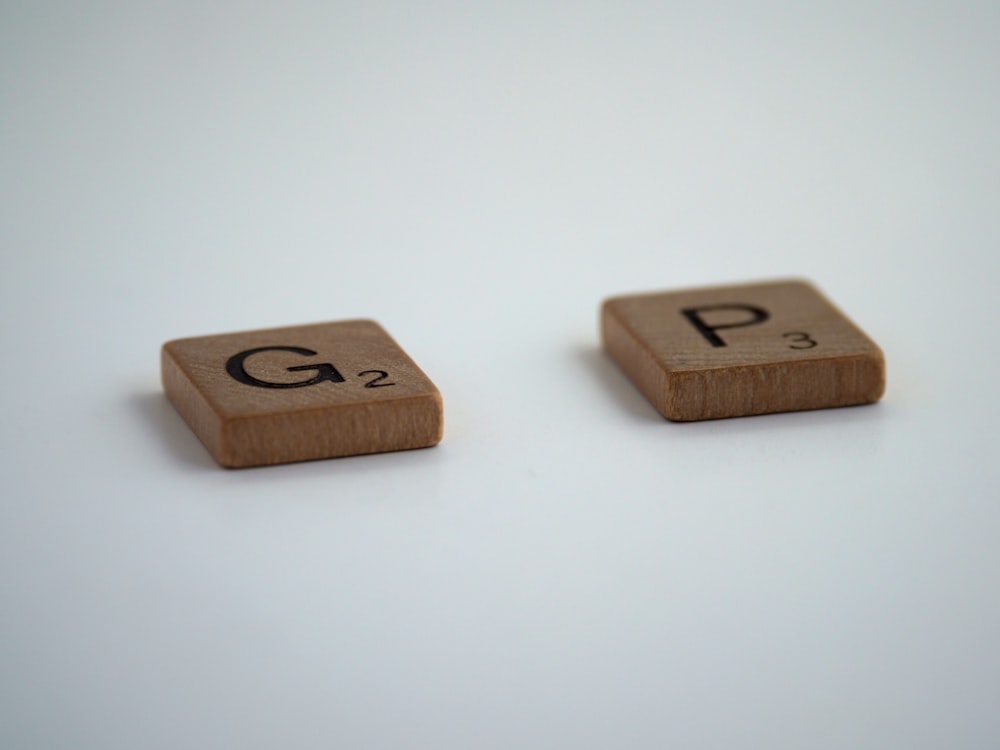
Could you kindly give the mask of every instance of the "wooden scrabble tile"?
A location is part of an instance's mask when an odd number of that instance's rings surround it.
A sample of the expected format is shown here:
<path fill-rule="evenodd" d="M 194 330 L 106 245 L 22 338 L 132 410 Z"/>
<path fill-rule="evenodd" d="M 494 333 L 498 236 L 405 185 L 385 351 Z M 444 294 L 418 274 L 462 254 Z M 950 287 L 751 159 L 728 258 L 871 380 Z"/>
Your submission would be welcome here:
<path fill-rule="evenodd" d="M 175 340 L 164 344 L 161 358 L 164 389 L 171 402 L 219 463 L 228 467 L 242 467 L 434 446 L 441 440 L 443 425 L 442 401 L 435 386 L 379 324 L 369 320 L 354 320 Z"/>
<path fill-rule="evenodd" d="M 678 422 L 873 403 L 881 398 L 885 385 L 885 366 L 882 351 L 810 284 L 800 281 L 774 282 L 618 297 L 604 301 L 601 312 L 602 339 L 609 354 L 664 417 Z"/>

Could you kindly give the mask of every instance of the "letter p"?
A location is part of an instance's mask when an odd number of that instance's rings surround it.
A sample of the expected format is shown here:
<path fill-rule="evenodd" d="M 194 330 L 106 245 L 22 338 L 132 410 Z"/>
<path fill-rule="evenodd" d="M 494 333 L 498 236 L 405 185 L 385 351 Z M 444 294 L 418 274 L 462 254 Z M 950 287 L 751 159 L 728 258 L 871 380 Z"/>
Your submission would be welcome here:
<path fill-rule="evenodd" d="M 727 344 L 715 331 L 746 326 L 762 323 L 769 318 L 769 313 L 760 307 L 743 304 L 717 304 L 681 309 L 682 313 L 713 347 L 723 347 Z M 709 326 L 700 313 L 714 311 L 725 311 L 723 310 L 741 311 L 750 313 L 751 317 L 733 322 L 724 322 Z"/>

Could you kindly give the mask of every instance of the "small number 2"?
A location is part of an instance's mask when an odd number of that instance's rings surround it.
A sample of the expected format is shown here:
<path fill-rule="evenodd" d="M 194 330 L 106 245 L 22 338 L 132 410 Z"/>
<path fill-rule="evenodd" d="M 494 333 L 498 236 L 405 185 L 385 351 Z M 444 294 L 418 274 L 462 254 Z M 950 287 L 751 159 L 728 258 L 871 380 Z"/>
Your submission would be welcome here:
<path fill-rule="evenodd" d="M 812 339 L 808 333 L 798 332 L 791 332 L 783 334 L 783 337 L 797 337 L 792 339 L 793 343 L 788 347 L 790 348 L 800 350 L 813 348 L 819 344 L 816 341 Z"/>
<path fill-rule="evenodd" d="M 378 370 L 366 370 L 358 373 L 358 377 L 366 375 L 375 374 L 379 376 L 365 383 L 364 388 L 373 388 L 391 386 L 396 384 L 392 382 L 381 382 L 389 376 L 386 371 Z"/>

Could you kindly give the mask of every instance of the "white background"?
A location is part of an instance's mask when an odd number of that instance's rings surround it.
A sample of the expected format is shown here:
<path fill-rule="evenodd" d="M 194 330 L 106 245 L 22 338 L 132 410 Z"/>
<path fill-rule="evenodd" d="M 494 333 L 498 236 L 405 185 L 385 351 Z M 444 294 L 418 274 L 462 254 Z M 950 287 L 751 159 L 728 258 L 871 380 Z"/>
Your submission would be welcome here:
<path fill-rule="evenodd" d="M 0 415 L 0 746 L 19 748 L 982 748 L 1000 743 L 1000 504 L 997 294 L 1000 193 L 1000 6 L 996 3 L 793 3 L 515 2 L 498 3 L 4 2 L 0 8 Z M 157 351 L 165 339 L 354 317 L 379 319 L 438 385 L 445 400 L 445 441 L 430 450 L 237 471 L 219 469 L 161 394 Z M 663 421 L 598 348 L 597 307 L 607 295 L 790 276 L 810 277 L 885 349 L 889 390 L 879 406 L 680 425 Z"/>

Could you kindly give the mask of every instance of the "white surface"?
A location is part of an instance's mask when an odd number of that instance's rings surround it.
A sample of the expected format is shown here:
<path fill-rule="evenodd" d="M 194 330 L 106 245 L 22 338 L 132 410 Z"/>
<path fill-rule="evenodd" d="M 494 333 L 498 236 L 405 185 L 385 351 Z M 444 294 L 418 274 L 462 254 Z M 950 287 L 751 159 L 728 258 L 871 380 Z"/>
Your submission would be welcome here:
<path fill-rule="evenodd" d="M 772 3 L 721 7 L 671 3 L 240 3 L 20 4 L 0 8 L 0 211 L 3 335 L 0 447 L 0 746 L 16 748 L 983 748 L 1000 739 L 1000 546 L 996 307 L 1000 221 L 1000 6 L 993 4 Z M 168 338 L 361 316 L 378 318 L 437 383 L 446 401 L 446 440 L 432 450 L 241 471 L 219 470 L 160 393 L 157 348 Z M 610 294 L 777 277 L 810 277 L 886 350 L 890 388 L 880 406 L 684 425 L 665 423 L 597 349 L 597 304 Z"/>

